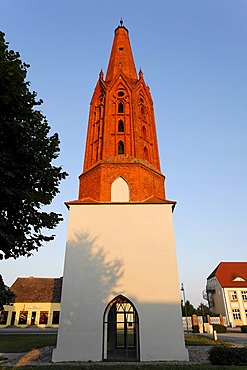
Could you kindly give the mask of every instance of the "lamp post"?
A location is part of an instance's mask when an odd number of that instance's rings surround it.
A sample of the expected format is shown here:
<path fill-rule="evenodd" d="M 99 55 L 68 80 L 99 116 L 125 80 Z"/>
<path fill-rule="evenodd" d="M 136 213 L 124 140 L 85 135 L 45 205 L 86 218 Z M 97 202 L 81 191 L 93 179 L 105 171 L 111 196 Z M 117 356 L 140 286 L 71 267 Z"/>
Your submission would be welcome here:
<path fill-rule="evenodd" d="M 183 294 L 184 308 L 186 320 L 186 324 L 187 332 L 189 332 L 188 327 L 188 322 L 187 311 L 186 304 L 185 295 L 185 291 L 183 283 L 181 283 L 181 290 Z"/>

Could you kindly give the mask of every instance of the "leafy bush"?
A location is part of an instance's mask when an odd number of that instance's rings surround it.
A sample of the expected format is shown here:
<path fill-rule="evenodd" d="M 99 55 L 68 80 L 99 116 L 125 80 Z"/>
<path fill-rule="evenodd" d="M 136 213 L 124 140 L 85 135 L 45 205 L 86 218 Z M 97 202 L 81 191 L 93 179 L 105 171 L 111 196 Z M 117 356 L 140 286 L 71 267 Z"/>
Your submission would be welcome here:
<path fill-rule="evenodd" d="M 199 333 L 199 326 L 197 325 L 193 325 L 192 327 L 193 333 Z"/>
<path fill-rule="evenodd" d="M 212 347 L 209 352 L 209 359 L 211 364 L 214 365 L 247 365 L 247 349 L 246 347 L 240 348 L 233 348 L 222 346 L 215 346 L 217 347 Z"/>
<path fill-rule="evenodd" d="M 247 333 L 247 325 L 243 325 L 242 327 L 241 325 L 241 332 L 243 333 Z"/>
<path fill-rule="evenodd" d="M 227 331 L 227 327 L 223 325 L 219 324 L 213 324 L 213 330 L 214 330 L 218 333 L 226 333 Z"/>

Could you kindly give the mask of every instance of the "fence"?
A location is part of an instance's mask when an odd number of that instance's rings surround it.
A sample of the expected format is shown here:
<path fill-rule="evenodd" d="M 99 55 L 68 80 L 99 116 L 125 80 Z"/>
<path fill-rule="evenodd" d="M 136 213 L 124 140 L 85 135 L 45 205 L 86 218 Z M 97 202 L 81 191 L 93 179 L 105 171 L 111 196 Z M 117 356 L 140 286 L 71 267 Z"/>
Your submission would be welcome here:
<path fill-rule="evenodd" d="M 225 326 L 227 326 L 227 321 L 225 316 L 219 316 L 215 317 L 215 316 L 212 317 L 208 315 L 203 317 L 204 316 L 201 316 L 193 315 L 194 320 L 191 316 L 181 318 L 183 319 L 183 330 L 186 331 L 192 331 L 192 327 L 193 325 L 197 325 L 202 326 L 203 324 L 203 323 L 207 322 L 212 325 L 215 324 L 222 324 Z M 194 322 L 196 321 L 197 323 Z"/>

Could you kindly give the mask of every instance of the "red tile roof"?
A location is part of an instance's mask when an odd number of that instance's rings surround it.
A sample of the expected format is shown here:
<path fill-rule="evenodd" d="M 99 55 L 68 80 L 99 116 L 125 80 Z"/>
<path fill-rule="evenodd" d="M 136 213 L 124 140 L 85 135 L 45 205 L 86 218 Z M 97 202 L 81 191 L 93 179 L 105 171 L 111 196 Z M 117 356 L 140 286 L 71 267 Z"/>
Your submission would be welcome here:
<path fill-rule="evenodd" d="M 28 278 L 17 278 L 13 284 L 10 289 L 15 295 L 14 302 L 46 302 L 59 303 L 61 300 L 62 278 L 44 278 L 30 277 Z"/>
<path fill-rule="evenodd" d="M 215 276 L 222 287 L 247 287 L 247 262 L 221 262 L 216 268 L 209 276 L 207 279 L 209 279 Z M 233 280 L 237 278 L 241 278 L 245 280 L 243 281 L 235 281 Z"/>

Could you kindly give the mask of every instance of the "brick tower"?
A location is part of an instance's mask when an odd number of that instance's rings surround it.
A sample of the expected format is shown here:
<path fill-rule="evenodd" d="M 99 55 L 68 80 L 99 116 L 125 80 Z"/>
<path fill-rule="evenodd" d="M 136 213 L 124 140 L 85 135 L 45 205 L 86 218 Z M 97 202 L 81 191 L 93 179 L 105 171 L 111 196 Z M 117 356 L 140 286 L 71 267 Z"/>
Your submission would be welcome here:
<path fill-rule="evenodd" d="M 144 80 L 142 71 L 137 75 L 127 30 L 121 21 L 120 26 L 116 28 L 106 76 L 101 71 L 91 101 L 83 172 L 80 176 L 79 195 L 77 200 L 66 203 L 70 211 L 66 249 L 60 323 L 58 335 L 57 347 L 53 354 L 53 361 L 83 361 L 94 360 L 115 361 L 165 360 L 188 360 L 188 355 L 184 343 L 181 319 L 180 300 L 172 217 L 172 213 L 175 203 L 166 199 L 164 183 L 164 177 L 161 172 L 152 98 L 149 89 Z"/>

